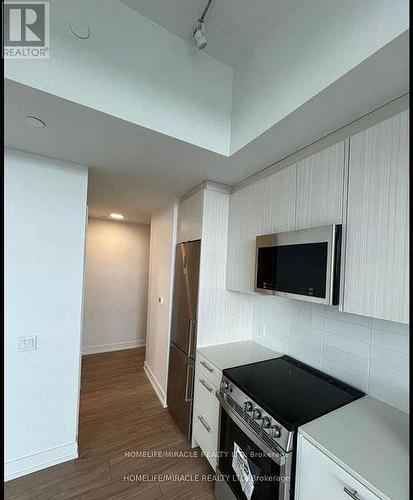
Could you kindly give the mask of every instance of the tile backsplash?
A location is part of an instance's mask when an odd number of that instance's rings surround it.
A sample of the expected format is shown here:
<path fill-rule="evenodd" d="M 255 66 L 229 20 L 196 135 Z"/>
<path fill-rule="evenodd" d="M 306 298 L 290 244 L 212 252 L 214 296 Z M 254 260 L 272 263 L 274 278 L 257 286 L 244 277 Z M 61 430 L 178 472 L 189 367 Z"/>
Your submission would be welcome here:
<path fill-rule="evenodd" d="M 346 313 L 339 312 L 337 307 L 319 305 L 282 298 L 256 295 L 253 300 L 252 331 L 253 340 L 279 352 L 288 354 L 345 382 L 405 412 L 409 412 L 409 326 Z M 266 325 L 263 330 L 260 325 Z M 264 329 L 265 335 L 260 334 Z"/>

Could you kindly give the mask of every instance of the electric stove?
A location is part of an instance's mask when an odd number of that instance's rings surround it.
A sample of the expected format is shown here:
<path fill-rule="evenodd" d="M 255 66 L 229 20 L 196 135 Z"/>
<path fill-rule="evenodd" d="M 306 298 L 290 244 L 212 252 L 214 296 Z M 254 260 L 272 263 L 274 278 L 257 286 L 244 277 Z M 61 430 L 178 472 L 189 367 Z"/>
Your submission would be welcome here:
<path fill-rule="evenodd" d="M 225 369 L 217 396 L 221 404 L 219 458 L 217 474 L 226 480 L 216 484 L 216 496 L 218 500 L 231 498 L 253 500 L 264 500 L 268 498 L 286 500 L 293 498 L 296 442 L 298 427 L 345 405 L 363 396 L 362 392 L 287 355 L 276 358 L 241 366 Z M 245 486 L 247 479 L 239 481 L 239 475 L 234 475 L 234 453 L 243 457 L 246 462 L 244 466 L 251 472 L 255 470 L 260 479 L 249 479 L 249 487 Z"/>

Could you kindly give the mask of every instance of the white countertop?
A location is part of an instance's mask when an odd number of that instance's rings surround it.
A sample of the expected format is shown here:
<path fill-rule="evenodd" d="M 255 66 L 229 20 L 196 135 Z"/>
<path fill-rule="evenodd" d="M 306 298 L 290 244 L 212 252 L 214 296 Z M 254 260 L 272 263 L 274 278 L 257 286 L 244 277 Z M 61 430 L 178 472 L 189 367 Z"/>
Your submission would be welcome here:
<path fill-rule="evenodd" d="M 226 368 L 257 362 L 282 356 L 283 355 L 252 341 L 242 341 L 199 348 L 196 350 L 219 369 L 222 370 Z"/>
<path fill-rule="evenodd" d="M 408 415 L 368 395 L 358 400 L 300 427 L 299 432 L 333 460 L 381 498 L 391 500 L 407 500 L 409 496 L 409 464 L 408 460 L 409 450 L 409 442 Z"/>

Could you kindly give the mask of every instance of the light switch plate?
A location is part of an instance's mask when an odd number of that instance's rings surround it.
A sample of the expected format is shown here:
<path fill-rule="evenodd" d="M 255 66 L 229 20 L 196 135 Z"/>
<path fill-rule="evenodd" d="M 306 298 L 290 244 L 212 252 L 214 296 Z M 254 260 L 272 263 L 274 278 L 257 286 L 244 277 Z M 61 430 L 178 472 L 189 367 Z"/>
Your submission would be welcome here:
<path fill-rule="evenodd" d="M 37 350 L 37 337 L 35 334 L 34 336 L 30 336 L 20 337 L 17 338 L 17 351 L 20 352 L 33 351 Z"/>
<path fill-rule="evenodd" d="M 164 303 L 164 298 L 162 297 L 158 297 L 158 303 L 161 305 L 165 304 Z"/>

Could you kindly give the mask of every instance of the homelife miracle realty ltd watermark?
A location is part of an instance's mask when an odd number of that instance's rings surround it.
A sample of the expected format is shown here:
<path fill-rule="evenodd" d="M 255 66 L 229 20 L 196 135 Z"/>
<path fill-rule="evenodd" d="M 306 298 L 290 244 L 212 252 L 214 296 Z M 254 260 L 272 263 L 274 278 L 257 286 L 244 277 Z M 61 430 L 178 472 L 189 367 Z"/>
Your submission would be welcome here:
<path fill-rule="evenodd" d="M 3 31 L 3 57 L 16 59 L 39 58 L 49 58 L 49 2 L 45 1 L 17 2 L 7 1 L 3 3 L 2 15 Z"/>

